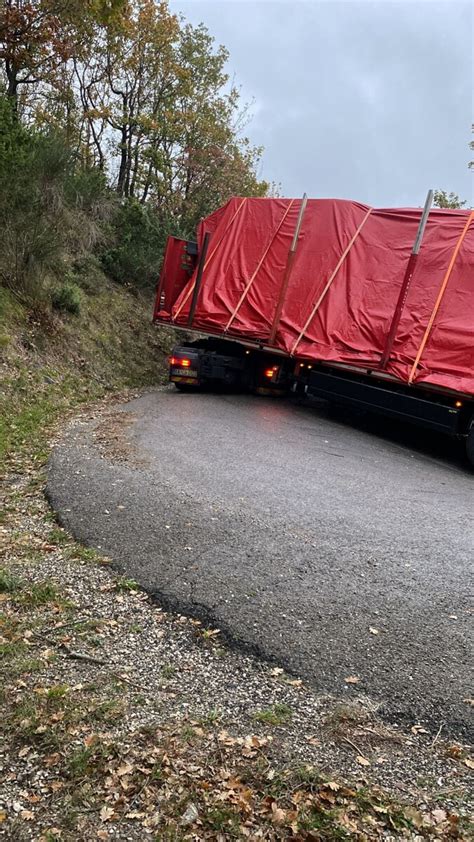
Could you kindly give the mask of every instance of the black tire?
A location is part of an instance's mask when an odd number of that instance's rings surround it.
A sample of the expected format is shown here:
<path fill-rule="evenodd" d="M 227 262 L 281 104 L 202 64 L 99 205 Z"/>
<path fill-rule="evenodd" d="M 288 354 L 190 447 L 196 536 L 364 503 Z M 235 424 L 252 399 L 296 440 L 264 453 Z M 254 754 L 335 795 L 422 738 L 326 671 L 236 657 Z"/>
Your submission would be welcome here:
<path fill-rule="evenodd" d="M 468 433 L 466 440 L 466 454 L 470 464 L 474 469 L 474 415 L 470 422 Z"/>
<path fill-rule="evenodd" d="M 197 392 L 199 391 L 201 387 L 200 386 L 184 383 L 179 383 L 177 382 L 174 384 L 177 390 L 183 392 Z"/>

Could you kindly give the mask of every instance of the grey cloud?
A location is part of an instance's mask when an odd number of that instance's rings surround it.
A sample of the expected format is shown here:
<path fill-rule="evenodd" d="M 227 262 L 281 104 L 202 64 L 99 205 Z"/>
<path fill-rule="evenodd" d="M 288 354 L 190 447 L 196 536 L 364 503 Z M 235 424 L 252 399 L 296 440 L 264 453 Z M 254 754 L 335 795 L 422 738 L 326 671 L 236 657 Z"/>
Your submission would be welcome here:
<path fill-rule="evenodd" d="M 280 183 L 284 194 L 347 197 L 377 205 L 422 205 L 427 189 L 433 186 L 455 191 L 472 203 L 473 176 L 467 169 L 472 112 L 473 68 L 472 41 L 473 5 L 465 2 L 312 2 L 207 2 L 203 0 L 172 0 L 171 10 L 180 11 L 193 23 L 204 22 L 217 41 L 230 50 L 229 71 L 242 86 L 244 99 L 255 98 L 254 117 L 246 131 L 254 143 L 265 145 L 262 176 Z"/>

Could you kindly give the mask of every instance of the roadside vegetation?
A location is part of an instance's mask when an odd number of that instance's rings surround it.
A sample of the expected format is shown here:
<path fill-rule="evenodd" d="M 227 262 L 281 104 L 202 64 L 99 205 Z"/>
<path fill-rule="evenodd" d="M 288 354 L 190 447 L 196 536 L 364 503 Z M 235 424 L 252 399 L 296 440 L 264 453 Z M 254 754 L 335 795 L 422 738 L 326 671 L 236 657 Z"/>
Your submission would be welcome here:
<path fill-rule="evenodd" d="M 152 296 L 167 233 L 191 235 L 197 221 L 233 195 L 264 195 L 271 188 L 257 177 L 260 154 L 244 137 L 246 110 L 225 73 L 227 54 L 202 27 L 193 27 L 153 0 L 6 0 L 0 6 L 0 698 L 2 713 L 0 756 L 0 838 L 22 841 L 84 840 L 291 839 L 468 838 L 468 775 L 473 765 L 465 746 L 431 735 L 415 723 L 408 735 L 387 727 L 350 684 L 345 702 L 318 699 L 298 678 L 227 649 L 217 629 L 205 629 L 195 620 L 165 614 L 127 576 L 117 576 L 102 553 L 78 544 L 56 521 L 44 498 L 45 468 L 51 448 L 65 421 L 107 413 L 116 396 L 131 397 L 137 389 L 161 384 L 174 333 L 151 327 Z"/>

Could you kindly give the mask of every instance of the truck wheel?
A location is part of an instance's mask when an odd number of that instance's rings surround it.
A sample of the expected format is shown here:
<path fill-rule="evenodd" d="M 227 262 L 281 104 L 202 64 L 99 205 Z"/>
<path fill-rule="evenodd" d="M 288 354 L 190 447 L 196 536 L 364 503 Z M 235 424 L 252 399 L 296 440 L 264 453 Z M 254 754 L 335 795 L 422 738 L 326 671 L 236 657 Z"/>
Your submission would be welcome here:
<path fill-rule="evenodd" d="M 196 385 L 184 383 L 179 383 L 177 382 L 174 384 L 177 390 L 183 392 L 195 392 L 199 391 L 201 387 Z"/>
<path fill-rule="evenodd" d="M 474 468 L 474 416 L 473 416 L 470 423 L 468 434 L 466 441 L 466 454 L 471 466 Z"/>

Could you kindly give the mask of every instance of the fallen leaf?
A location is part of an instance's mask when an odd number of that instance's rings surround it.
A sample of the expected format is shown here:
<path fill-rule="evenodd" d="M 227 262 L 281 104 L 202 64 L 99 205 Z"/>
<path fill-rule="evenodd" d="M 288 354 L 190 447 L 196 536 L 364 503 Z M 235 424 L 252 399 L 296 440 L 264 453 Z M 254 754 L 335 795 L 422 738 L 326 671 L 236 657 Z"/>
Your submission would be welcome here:
<path fill-rule="evenodd" d="M 62 781 L 56 780 L 58 781 L 53 781 L 50 785 L 51 790 L 54 792 L 58 791 L 64 787 L 65 785 Z"/>
<path fill-rule="evenodd" d="M 356 684 L 360 682 L 360 678 L 357 676 L 354 675 L 352 676 L 347 677 L 343 680 L 348 684 Z"/>
<path fill-rule="evenodd" d="M 285 821 L 286 817 L 286 812 L 277 806 L 277 805 L 274 801 L 271 806 L 272 812 L 272 821 L 277 824 L 281 824 Z"/>
<path fill-rule="evenodd" d="M 3 823 L 7 818 L 7 814 L 4 810 L 0 811 L 0 823 Z"/>
<path fill-rule="evenodd" d="M 115 814 L 114 809 L 110 807 L 104 805 L 101 810 L 100 813 L 100 818 L 102 822 L 106 822 L 110 820 Z"/>
<path fill-rule="evenodd" d="M 470 759 L 471 758 L 466 758 L 464 761 L 464 763 L 468 768 L 473 769 L 474 769 L 474 760 Z"/>
<path fill-rule="evenodd" d="M 404 809 L 403 813 L 418 829 L 422 828 L 424 819 L 423 820 L 423 815 L 419 810 L 414 807 L 409 806 Z"/>
<path fill-rule="evenodd" d="M 436 824 L 443 822 L 447 819 L 447 814 L 444 810 L 440 809 L 436 809 L 431 812 L 431 816 L 432 816 Z"/>
<path fill-rule="evenodd" d="M 368 766 L 370 765 L 370 761 L 362 755 L 358 755 L 356 758 L 357 763 L 360 765 L 364 766 Z"/>
<path fill-rule="evenodd" d="M 369 628 L 369 632 L 374 635 L 378 635 L 379 634 L 379 630 L 377 628 L 370 626 Z"/>
<path fill-rule="evenodd" d="M 117 769 L 117 774 L 120 778 L 121 777 L 128 774 L 133 770 L 133 766 L 126 761 Z"/>
<path fill-rule="evenodd" d="M 27 821 L 31 821 L 34 817 L 34 813 L 31 811 L 25 809 L 20 812 L 20 817 L 25 820 Z"/>
<path fill-rule="evenodd" d="M 190 825 L 194 823 L 198 817 L 198 811 L 195 805 L 191 801 L 187 807 L 181 818 L 181 825 Z"/>

